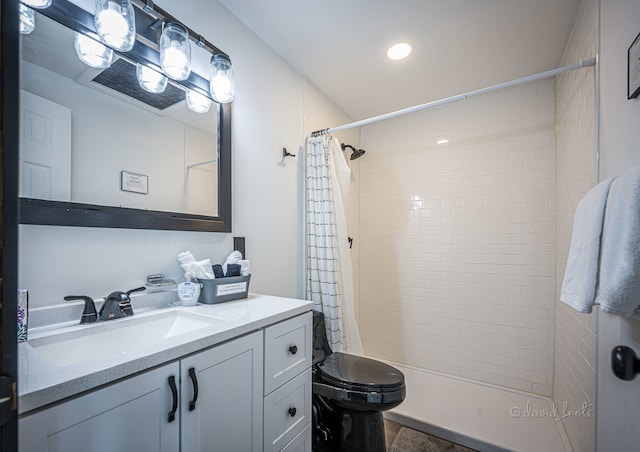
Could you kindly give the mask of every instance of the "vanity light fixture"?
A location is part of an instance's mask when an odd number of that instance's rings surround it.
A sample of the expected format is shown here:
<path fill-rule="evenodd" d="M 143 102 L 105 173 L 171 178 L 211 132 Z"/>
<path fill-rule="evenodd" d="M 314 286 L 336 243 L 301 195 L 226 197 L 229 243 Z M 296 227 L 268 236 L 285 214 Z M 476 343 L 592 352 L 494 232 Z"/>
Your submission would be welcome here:
<path fill-rule="evenodd" d="M 166 76 L 155 70 L 139 63 L 136 66 L 136 75 L 140 87 L 146 91 L 152 93 L 163 93 L 167 86 L 168 81 Z"/>
<path fill-rule="evenodd" d="M 210 110 L 211 101 L 208 97 L 194 90 L 188 89 L 186 91 L 186 102 L 189 109 L 197 113 L 206 113 Z"/>
<path fill-rule="evenodd" d="M 113 50 L 105 46 L 101 43 L 83 34 L 76 32 L 74 36 L 74 45 L 76 53 L 80 60 L 89 66 L 95 68 L 109 68 L 113 60 Z"/>
<path fill-rule="evenodd" d="M 121 56 L 134 64 L 138 62 L 157 73 L 147 73 L 147 69 L 136 68 L 136 78 L 142 89 L 153 93 L 162 92 L 162 84 L 166 85 L 168 77 L 176 81 L 175 86 L 186 90 L 194 90 L 209 101 L 198 103 L 191 94 L 190 108 L 203 111 L 207 102 L 228 103 L 234 100 L 235 92 L 234 74 L 229 56 L 186 25 L 182 24 L 173 16 L 155 4 L 153 0 L 94 0 L 94 15 L 77 5 L 77 0 L 57 0 L 50 8 L 41 9 L 40 13 L 88 37 L 86 41 L 78 35 L 73 40 L 79 58 L 91 67 L 108 68 L 115 59 L 115 54 L 128 52 Z M 197 67 L 206 66 L 206 60 L 200 62 L 200 57 L 209 58 L 209 76 L 191 70 L 192 63 L 192 42 L 204 51 L 193 55 Z M 21 27 L 21 32 L 26 33 L 35 23 L 30 17 L 28 8 L 21 4 L 21 20 L 26 21 Z M 51 0 L 27 0 L 42 4 Z M 96 47 L 92 50 L 84 49 L 91 44 Z M 108 48 L 98 47 L 98 40 Z"/>
<path fill-rule="evenodd" d="M 210 84 L 210 92 L 216 102 L 223 103 L 228 103 L 234 100 L 235 92 L 235 84 L 233 70 L 231 63 L 228 56 L 224 54 L 214 54 L 211 59 L 211 69 L 209 82 Z"/>
<path fill-rule="evenodd" d="M 386 53 L 387 57 L 392 60 L 400 60 L 405 58 L 409 56 L 412 52 L 413 48 L 409 43 L 404 42 L 400 42 L 389 47 Z"/>
<path fill-rule="evenodd" d="M 116 50 L 125 52 L 129 51 L 133 48 L 135 41 L 136 33 L 134 8 L 130 0 L 95 0 L 95 10 L 94 19 L 96 29 L 101 41 L 108 46 Z"/>
<path fill-rule="evenodd" d="M 29 7 L 21 3 L 19 5 L 19 32 L 22 34 L 28 34 L 34 31 L 35 27 L 35 11 Z"/>
<path fill-rule="evenodd" d="M 185 80 L 189 77 L 191 70 L 191 49 L 188 32 L 185 27 L 177 23 L 171 22 L 164 22 L 163 29 L 160 40 L 160 59 L 163 70 L 166 75 L 175 80 Z"/>
<path fill-rule="evenodd" d="M 38 9 L 42 9 L 46 8 L 50 6 L 52 2 L 52 0 L 21 0 L 21 4 L 22 3 L 32 8 Z"/>

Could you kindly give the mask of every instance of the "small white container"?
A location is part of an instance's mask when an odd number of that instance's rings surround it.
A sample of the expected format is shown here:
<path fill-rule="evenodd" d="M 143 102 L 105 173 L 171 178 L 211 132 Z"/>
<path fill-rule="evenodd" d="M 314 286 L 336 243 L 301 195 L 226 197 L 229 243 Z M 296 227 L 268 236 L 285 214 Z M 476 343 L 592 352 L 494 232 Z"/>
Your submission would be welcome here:
<path fill-rule="evenodd" d="M 182 306 L 195 306 L 198 302 L 199 297 L 200 295 L 201 287 L 200 283 L 193 281 L 193 276 L 189 273 L 185 273 L 185 281 L 179 284 L 177 289 L 178 297 L 180 301 Z"/>

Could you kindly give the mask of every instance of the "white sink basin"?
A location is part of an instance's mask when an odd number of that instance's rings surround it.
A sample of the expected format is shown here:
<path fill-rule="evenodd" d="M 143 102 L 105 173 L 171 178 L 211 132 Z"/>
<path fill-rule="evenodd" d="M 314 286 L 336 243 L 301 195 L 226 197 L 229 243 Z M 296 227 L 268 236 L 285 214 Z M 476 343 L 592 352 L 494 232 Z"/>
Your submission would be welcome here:
<path fill-rule="evenodd" d="M 196 315 L 182 311 L 171 311 L 142 317 L 132 317 L 124 319 L 114 320 L 89 325 L 75 331 L 56 333 L 27 341 L 31 347 L 59 366 L 66 366 L 113 354 L 124 354 L 132 350 L 222 322 L 222 320 L 213 317 Z"/>

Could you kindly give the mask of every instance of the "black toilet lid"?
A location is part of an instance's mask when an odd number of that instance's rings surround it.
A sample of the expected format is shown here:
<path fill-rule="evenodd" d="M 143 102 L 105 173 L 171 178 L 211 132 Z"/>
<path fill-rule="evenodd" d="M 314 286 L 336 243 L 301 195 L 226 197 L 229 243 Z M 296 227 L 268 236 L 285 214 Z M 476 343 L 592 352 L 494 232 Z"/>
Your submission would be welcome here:
<path fill-rule="evenodd" d="M 376 360 L 353 355 L 336 352 L 328 356 L 321 362 L 317 366 L 317 375 L 328 383 L 351 389 L 355 389 L 363 391 L 395 391 L 400 387 L 404 386 L 404 375 L 398 370 L 391 366 Z"/>

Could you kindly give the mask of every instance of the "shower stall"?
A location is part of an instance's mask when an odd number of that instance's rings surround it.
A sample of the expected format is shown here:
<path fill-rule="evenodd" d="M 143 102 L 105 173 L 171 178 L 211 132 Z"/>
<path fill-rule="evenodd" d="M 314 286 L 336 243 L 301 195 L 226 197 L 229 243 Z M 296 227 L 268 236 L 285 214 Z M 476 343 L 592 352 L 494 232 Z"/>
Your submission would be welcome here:
<path fill-rule="evenodd" d="M 358 218 L 348 219 L 354 233 L 353 256 L 356 279 L 357 317 L 365 355 L 384 360 L 401 369 L 407 377 L 407 400 L 387 417 L 481 450 L 590 450 L 594 445 L 595 317 L 575 313 L 557 301 L 566 261 L 575 205 L 596 181 L 596 70 L 588 68 L 512 87 L 361 126 L 359 145 L 367 154 L 351 164 L 358 191 Z M 595 35 L 596 2 L 586 1 L 582 8 L 562 61 L 574 61 L 596 54 Z"/>

